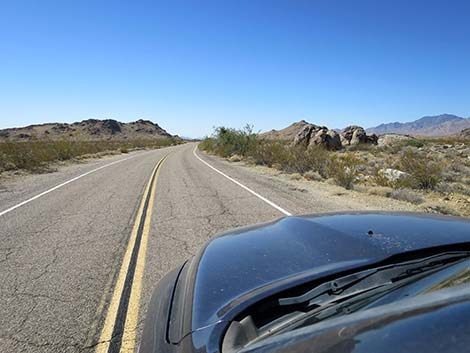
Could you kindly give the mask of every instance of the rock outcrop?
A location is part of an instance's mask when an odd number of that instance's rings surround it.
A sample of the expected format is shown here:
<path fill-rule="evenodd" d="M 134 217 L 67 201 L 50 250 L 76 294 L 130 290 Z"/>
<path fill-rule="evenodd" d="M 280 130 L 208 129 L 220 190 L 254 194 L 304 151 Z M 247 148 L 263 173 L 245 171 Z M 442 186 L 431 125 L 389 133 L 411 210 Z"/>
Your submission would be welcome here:
<path fill-rule="evenodd" d="M 374 134 L 368 136 L 361 126 L 350 126 L 346 128 L 340 133 L 327 127 L 317 125 L 301 120 L 281 130 L 273 130 L 260 134 L 259 137 L 264 139 L 275 140 L 290 141 L 295 146 L 301 145 L 307 148 L 311 148 L 315 146 L 322 146 L 330 150 L 338 150 L 346 146 L 355 145 L 363 143 L 370 144 L 377 144 L 378 137 Z"/>
<path fill-rule="evenodd" d="M 340 136 L 336 131 L 324 128 L 323 128 L 311 135 L 308 147 L 316 146 L 319 145 L 323 146 L 328 149 L 333 150 L 337 150 L 342 148 L 341 139 L 340 141 Z"/>
<path fill-rule="evenodd" d="M 413 137 L 407 135 L 393 134 L 387 134 L 383 135 L 380 135 L 377 142 L 379 147 L 385 147 L 394 145 L 394 144 L 406 141 L 415 140 Z"/>
<path fill-rule="evenodd" d="M 340 134 L 342 146 L 350 145 L 367 144 L 367 143 L 372 144 L 377 144 L 378 139 L 377 135 L 373 134 L 371 135 L 367 135 L 365 130 L 361 126 L 351 125 L 342 130 Z"/>
<path fill-rule="evenodd" d="M 302 127 L 301 128 L 296 134 L 294 137 L 293 144 L 295 146 L 303 144 L 306 148 L 309 144 L 311 134 L 321 128 L 321 127 L 318 126 L 313 124 L 308 123 Z"/>
<path fill-rule="evenodd" d="M 323 126 L 319 126 L 314 124 L 307 123 L 309 124 L 304 125 L 294 138 L 293 145 L 303 145 L 308 148 L 311 148 L 315 146 L 322 146 L 328 149 L 332 150 L 336 150 L 342 148 L 340 137 L 338 133 Z"/>

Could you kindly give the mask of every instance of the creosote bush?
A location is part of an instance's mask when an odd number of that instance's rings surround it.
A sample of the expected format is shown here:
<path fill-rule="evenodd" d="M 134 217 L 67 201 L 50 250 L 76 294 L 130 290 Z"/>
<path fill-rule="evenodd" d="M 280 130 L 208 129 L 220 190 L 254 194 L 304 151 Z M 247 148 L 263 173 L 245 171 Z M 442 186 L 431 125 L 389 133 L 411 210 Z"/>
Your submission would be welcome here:
<path fill-rule="evenodd" d="M 256 164 L 265 166 L 269 167 L 278 166 L 278 169 L 283 169 L 287 159 L 288 159 L 288 154 L 289 152 L 286 144 L 280 141 L 275 141 L 257 140 L 256 147 L 252 151 L 251 156 Z"/>
<path fill-rule="evenodd" d="M 357 178 L 359 173 L 359 169 L 358 169 L 361 164 L 361 160 L 356 157 L 351 153 L 346 153 L 340 156 L 334 155 L 331 160 L 328 170 L 328 175 L 335 180 L 336 184 L 341 186 L 347 189 L 352 189 L 355 182 Z"/>
<path fill-rule="evenodd" d="M 434 189 L 441 180 L 442 178 L 442 164 L 432 160 L 426 156 L 421 155 L 412 149 L 406 149 L 401 157 L 399 164 L 399 169 L 411 175 L 407 180 L 411 187 L 419 189 Z"/>
<path fill-rule="evenodd" d="M 252 126 L 246 125 L 243 129 L 239 130 L 231 128 L 219 127 L 215 129 L 214 137 L 205 139 L 200 145 L 200 148 L 204 150 L 210 151 L 224 157 L 229 157 L 235 154 L 242 156 L 248 156 L 252 153 L 257 144 L 257 135 L 253 133 Z"/>

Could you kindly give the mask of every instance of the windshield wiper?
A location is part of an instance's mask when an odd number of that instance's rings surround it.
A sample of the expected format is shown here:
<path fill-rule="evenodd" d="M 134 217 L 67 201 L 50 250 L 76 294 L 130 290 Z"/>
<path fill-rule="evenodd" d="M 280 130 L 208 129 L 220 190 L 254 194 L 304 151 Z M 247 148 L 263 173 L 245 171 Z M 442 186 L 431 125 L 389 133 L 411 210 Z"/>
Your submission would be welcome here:
<path fill-rule="evenodd" d="M 308 302 L 318 297 L 323 294 L 328 293 L 337 293 L 342 291 L 343 289 L 356 283 L 377 272 L 376 268 L 371 270 L 368 270 L 355 274 L 350 275 L 336 280 L 324 283 L 303 294 L 299 296 L 294 297 L 282 298 L 278 299 L 279 306 L 292 305 L 296 305 Z"/>
<path fill-rule="evenodd" d="M 292 306 L 292 311 L 287 310 L 287 314 L 273 320 L 257 330 L 257 337 L 252 342 L 258 341 L 273 334 L 286 331 L 307 324 L 311 324 L 338 315 L 351 313 L 386 294 L 398 288 L 406 285 L 470 257 L 470 252 L 449 252 L 415 260 L 392 264 L 351 274 L 322 284 L 298 296 L 277 299 L 278 306 L 287 309 Z"/>
<path fill-rule="evenodd" d="M 414 281 L 418 275 L 427 275 L 434 270 L 439 270 L 446 266 L 466 258 L 470 256 L 470 252 L 453 252 L 432 256 L 427 258 L 388 265 L 373 269 L 366 270 L 336 279 L 322 284 L 299 296 L 283 298 L 278 299 L 278 306 L 301 305 L 307 308 L 314 307 L 320 307 L 328 303 L 340 301 L 363 293 L 372 291 L 385 286 L 389 287 L 394 284 L 403 280 L 412 278 Z"/>

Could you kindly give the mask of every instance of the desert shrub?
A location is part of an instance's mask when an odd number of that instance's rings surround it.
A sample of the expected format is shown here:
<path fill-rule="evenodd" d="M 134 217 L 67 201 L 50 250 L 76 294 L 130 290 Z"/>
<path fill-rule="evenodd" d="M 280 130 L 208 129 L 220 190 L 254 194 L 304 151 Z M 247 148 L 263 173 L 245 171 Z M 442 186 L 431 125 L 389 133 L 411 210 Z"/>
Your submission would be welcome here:
<path fill-rule="evenodd" d="M 313 171 L 319 173 L 322 178 L 326 178 L 331 152 L 330 152 L 319 146 L 307 149 L 303 146 L 286 146 L 285 144 L 281 144 L 281 146 L 272 146 L 270 150 L 271 153 L 270 158 L 273 164 L 280 165 L 282 170 L 291 173 L 295 173 L 304 174 L 309 171 Z"/>
<path fill-rule="evenodd" d="M 348 151 L 367 151 L 372 153 L 378 149 L 377 145 L 370 143 L 357 143 L 359 144 L 348 146 L 344 146 L 346 147 Z"/>
<path fill-rule="evenodd" d="M 254 160 L 256 164 L 262 165 L 270 167 L 275 166 L 273 165 L 280 166 L 276 169 L 283 169 L 285 164 L 288 157 L 288 153 L 287 148 L 283 142 L 277 141 L 271 141 L 259 140 L 256 146 L 252 151 L 251 156 Z"/>
<path fill-rule="evenodd" d="M 77 144 L 72 143 L 65 141 L 61 140 L 52 144 L 48 144 L 48 148 L 49 146 L 55 153 L 55 158 L 52 159 L 56 159 L 62 161 L 68 160 L 78 155 L 79 153 Z"/>
<path fill-rule="evenodd" d="M 141 148 L 158 148 L 173 145 L 181 142 L 180 140 L 172 139 L 150 140 L 143 140 L 138 139 L 121 141 L 117 140 L 109 141 L 75 141 L 71 140 L 47 141 L 39 141 L 35 140 L 27 141 L 12 141 L 0 142 L 0 171 L 21 169 L 38 172 L 39 171 L 47 171 L 49 162 L 70 160 L 81 156 L 118 150 L 122 148 L 126 150 Z"/>
<path fill-rule="evenodd" d="M 375 149 L 380 152 L 384 152 L 390 155 L 394 155 L 399 153 L 406 149 L 414 149 L 416 150 L 424 146 L 429 143 L 425 140 L 421 139 L 409 139 L 405 140 L 397 141 L 396 142 L 386 146 L 378 147 Z"/>
<path fill-rule="evenodd" d="M 395 199 L 408 202 L 415 204 L 420 204 L 424 202 L 424 198 L 409 189 L 398 189 L 390 192 L 389 197 Z"/>
<path fill-rule="evenodd" d="M 448 137 L 432 138 L 421 139 L 427 143 L 437 144 L 442 145 L 458 145 L 456 144 L 462 145 L 466 145 L 466 146 L 470 145 L 470 140 L 468 139 L 463 139 L 458 137 L 452 136 L 446 136 Z"/>
<path fill-rule="evenodd" d="M 411 149 L 406 149 L 400 159 L 399 165 L 399 169 L 410 174 L 410 178 L 404 178 L 403 182 L 409 183 L 411 187 L 419 189 L 434 189 L 441 180 L 442 178 L 442 165 L 422 155 Z"/>
<path fill-rule="evenodd" d="M 359 159 L 351 153 L 346 153 L 340 156 L 334 154 L 329 162 L 328 171 L 328 176 L 334 180 L 336 184 L 343 187 L 347 189 L 352 189 L 355 182 L 358 176 L 359 172 L 358 170 L 362 160 Z"/>
<path fill-rule="evenodd" d="M 247 125 L 242 129 L 237 130 L 237 129 L 222 127 L 217 127 L 215 130 L 213 135 L 210 140 L 206 139 L 202 144 L 201 148 L 214 153 L 223 157 L 229 157 L 234 154 L 237 154 L 241 156 L 247 156 L 256 148 L 257 142 L 257 135 L 253 131 L 253 126 Z"/>
<path fill-rule="evenodd" d="M 453 172 L 457 173 L 461 175 L 470 175 L 470 171 L 468 167 L 465 164 L 466 160 L 462 160 L 456 159 L 458 160 L 454 160 L 449 164 L 449 168 L 448 169 Z"/>
<path fill-rule="evenodd" d="M 291 173 L 298 173 L 302 174 L 307 171 L 312 169 L 311 163 L 307 157 L 306 149 L 302 146 L 293 146 L 289 148 L 288 147 L 283 167 L 284 170 Z"/>
<path fill-rule="evenodd" d="M 314 171 L 320 174 L 322 178 L 326 178 L 327 174 L 328 164 L 331 152 L 330 152 L 319 146 L 307 149 L 303 146 L 291 146 L 287 145 L 283 142 L 277 141 L 260 141 L 252 155 L 257 164 L 265 165 L 270 167 L 274 166 L 278 169 L 283 170 L 289 173 L 297 173 L 304 174 L 309 171 Z"/>
<path fill-rule="evenodd" d="M 4 142 L 0 144 L 0 155 L 2 155 L 0 168 L 3 170 L 23 169 L 34 170 L 38 170 L 49 160 L 53 158 L 51 154 L 51 149 L 37 142 Z"/>
<path fill-rule="evenodd" d="M 198 145 L 199 149 L 210 152 L 214 152 L 215 150 L 215 139 L 211 137 L 206 137 L 206 138 L 202 140 L 200 144 Z"/>
<path fill-rule="evenodd" d="M 408 139 L 410 140 L 405 140 L 399 143 L 401 146 L 402 147 L 412 147 L 419 148 L 424 146 L 425 145 L 424 141 L 423 141 L 416 139 Z"/>
<path fill-rule="evenodd" d="M 328 172 L 331 160 L 333 153 L 327 150 L 321 146 L 316 146 L 310 148 L 305 151 L 305 158 L 312 171 L 316 172 L 323 178 L 328 178 Z"/>
<path fill-rule="evenodd" d="M 462 183 L 450 183 L 442 181 L 436 186 L 435 190 L 442 193 L 446 194 L 455 193 L 459 193 L 468 196 L 470 196 L 470 188 L 466 185 Z"/>
<path fill-rule="evenodd" d="M 440 213 L 446 215 L 460 216 L 460 213 L 447 205 L 440 204 L 438 205 L 432 205 L 427 208 L 430 210 L 430 211 Z"/>
<path fill-rule="evenodd" d="M 451 169 L 451 168 L 447 168 L 441 172 L 441 180 L 448 182 L 456 182 L 460 180 L 462 176 L 462 174 Z"/>

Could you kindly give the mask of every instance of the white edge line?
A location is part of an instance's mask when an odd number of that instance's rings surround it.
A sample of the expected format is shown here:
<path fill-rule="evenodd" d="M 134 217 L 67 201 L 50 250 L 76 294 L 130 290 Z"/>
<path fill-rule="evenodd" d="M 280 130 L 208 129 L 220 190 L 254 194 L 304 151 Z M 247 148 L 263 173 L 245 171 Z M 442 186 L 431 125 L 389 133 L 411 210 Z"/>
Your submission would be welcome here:
<path fill-rule="evenodd" d="M 229 176 L 217 169 L 202 159 L 196 154 L 196 150 L 198 146 L 196 145 L 193 151 L 194 156 L 207 166 L 223 176 L 239 186 L 252 194 L 271 206 L 287 216 L 292 216 L 292 214 L 286 210 L 279 206 L 273 202 L 262 196 L 256 192 Z"/>
<path fill-rule="evenodd" d="M 85 176 L 110 166 L 127 160 L 136 157 L 140 155 L 140 154 L 128 157 L 109 163 L 99 167 L 77 176 L 51 188 L 26 200 L 19 203 L 5 210 L 0 212 L 0 217 L 22 206 L 47 194 L 60 188 L 81 178 Z"/>

